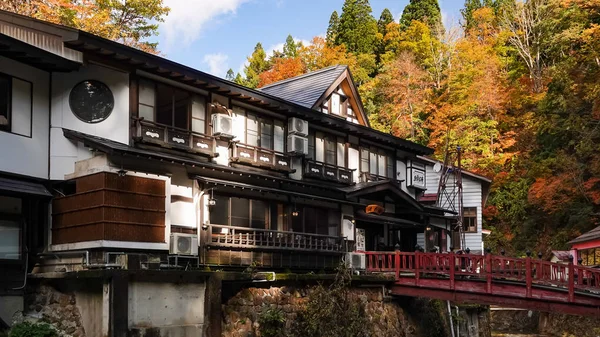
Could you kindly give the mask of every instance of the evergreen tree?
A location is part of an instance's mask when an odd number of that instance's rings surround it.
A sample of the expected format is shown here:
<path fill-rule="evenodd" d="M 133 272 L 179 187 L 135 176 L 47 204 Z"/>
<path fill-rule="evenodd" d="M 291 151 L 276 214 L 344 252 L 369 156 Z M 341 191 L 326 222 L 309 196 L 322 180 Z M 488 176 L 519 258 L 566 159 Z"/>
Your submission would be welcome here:
<path fill-rule="evenodd" d="M 336 39 L 336 45 L 344 44 L 349 52 L 372 54 L 376 47 L 377 35 L 377 23 L 371 14 L 372 10 L 368 0 L 346 0 L 343 6 L 342 13 L 340 18 L 339 29 Z"/>
<path fill-rule="evenodd" d="M 225 78 L 225 79 L 229 81 L 233 81 L 234 79 L 234 71 L 230 68 L 227 72 Z"/>
<path fill-rule="evenodd" d="M 465 0 L 464 8 L 460 10 L 463 18 L 462 26 L 466 30 L 473 28 L 474 23 L 473 14 L 476 10 L 484 7 L 488 7 L 492 9 L 497 18 L 507 4 L 514 3 L 516 0 Z"/>
<path fill-rule="evenodd" d="M 377 23 L 378 31 L 378 38 L 377 61 L 379 64 L 381 56 L 385 52 L 386 48 L 386 43 L 383 41 L 387 33 L 387 29 L 388 25 L 394 21 L 393 16 L 389 9 L 385 8 L 382 12 L 379 19 Z"/>
<path fill-rule="evenodd" d="M 428 24 L 432 31 L 432 32 L 436 32 L 443 28 L 440 8 L 438 0 L 410 0 L 410 3 L 404 8 L 400 22 L 401 29 L 405 29 L 411 25 L 412 21 L 420 21 Z"/>
<path fill-rule="evenodd" d="M 266 53 L 263 48 L 261 42 L 257 43 L 251 56 L 247 58 L 248 64 L 244 70 L 246 77 L 243 84 L 251 88 L 257 88 L 259 81 L 259 74 L 269 69 L 269 63 L 266 57 Z"/>
<path fill-rule="evenodd" d="M 331 15 L 328 28 L 327 27 L 326 40 L 328 45 L 331 46 L 335 45 L 339 29 L 339 17 L 337 11 L 334 11 Z"/>
<path fill-rule="evenodd" d="M 238 84 L 243 85 L 245 84 L 245 82 L 241 74 L 239 73 L 237 73 L 234 80 L 232 81 Z"/>
<path fill-rule="evenodd" d="M 393 16 L 389 9 L 385 8 L 382 12 L 379 19 L 377 23 L 378 28 L 378 32 L 382 34 L 384 37 L 387 31 L 387 25 L 392 22 L 394 21 Z"/>
<path fill-rule="evenodd" d="M 298 54 L 298 46 L 291 35 L 287 35 L 286 41 L 283 47 L 283 53 L 285 57 L 296 57 Z"/>

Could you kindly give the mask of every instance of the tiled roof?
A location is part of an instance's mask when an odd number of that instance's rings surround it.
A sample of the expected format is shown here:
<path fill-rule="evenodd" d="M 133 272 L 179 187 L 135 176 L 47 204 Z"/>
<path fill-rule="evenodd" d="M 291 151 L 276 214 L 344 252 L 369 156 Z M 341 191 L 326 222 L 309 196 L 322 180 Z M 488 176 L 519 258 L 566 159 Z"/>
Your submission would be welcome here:
<path fill-rule="evenodd" d="M 568 243 L 572 244 L 577 243 L 586 242 L 594 240 L 600 240 L 600 226 L 598 226 L 590 231 L 583 234 Z"/>
<path fill-rule="evenodd" d="M 340 76 L 347 68 L 347 66 L 341 65 L 336 65 L 284 80 L 259 88 L 260 91 L 295 103 L 309 108 L 313 108 L 317 101 Z"/>
<path fill-rule="evenodd" d="M 565 251 L 553 250 L 552 253 L 558 260 L 563 261 L 569 261 L 571 258 L 571 251 Z"/>

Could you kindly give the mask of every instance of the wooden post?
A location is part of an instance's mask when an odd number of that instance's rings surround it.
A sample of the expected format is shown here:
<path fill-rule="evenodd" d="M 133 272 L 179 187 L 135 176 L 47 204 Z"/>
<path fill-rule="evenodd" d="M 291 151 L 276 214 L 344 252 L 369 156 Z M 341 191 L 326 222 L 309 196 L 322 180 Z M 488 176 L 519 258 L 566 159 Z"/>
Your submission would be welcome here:
<path fill-rule="evenodd" d="M 400 277 L 400 251 L 398 250 L 396 250 L 395 255 L 395 265 L 396 275 L 396 279 L 397 281 Z"/>
<path fill-rule="evenodd" d="M 574 295 L 575 275 L 575 269 L 572 261 L 570 261 L 568 265 L 568 301 L 570 302 L 574 302 Z"/>
<path fill-rule="evenodd" d="M 527 256 L 526 261 L 526 296 L 527 298 L 531 298 L 532 294 L 532 271 L 531 258 Z"/>
<path fill-rule="evenodd" d="M 492 294 L 492 255 L 488 252 L 485 257 L 485 267 L 487 282 L 487 286 L 486 290 L 488 294 Z"/>
<path fill-rule="evenodd" d="M 455 277 L 456 261 L 456 257 L 454 252 L 451 252 L 450 255 L 450 289 L 453 290 L 455 289 Z"/>
<path fill-rule="evenodd" d="M 415 271 L 415 283 L 418 287 L 419 283 L 420 271 L 419 272 L 420 266 L 420 260 L 419 262 L 420 255 L 419 257 L 420 253 L 419 252 L 415 252 L 415 267 L 414 265 Z"/>

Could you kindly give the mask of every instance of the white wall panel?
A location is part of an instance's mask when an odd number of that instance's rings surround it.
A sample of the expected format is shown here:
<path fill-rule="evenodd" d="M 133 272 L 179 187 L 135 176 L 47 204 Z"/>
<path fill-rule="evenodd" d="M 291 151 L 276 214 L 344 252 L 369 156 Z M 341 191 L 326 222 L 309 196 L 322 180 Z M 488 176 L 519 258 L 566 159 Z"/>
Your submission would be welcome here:
<path fill-rule="evenodd" d="M 41 178 L 48 178 L 49 110 L 49 74 L 40 70 L 0 56 L 0 72 L 32 82 L 33 98 L 29 97 L 26 101 L 21 101 L 23 95 L 18 95 L 14 103 L 19 109 L 24 108 L 30 103 L 32 107 L 32 127 L 31 138 L 7 132 L 0 132 L 0 142 L 2 149 L 0 156 L 0 171 Z M 19 128 L 27 121 L 22 118 L 18 117 Z"/>

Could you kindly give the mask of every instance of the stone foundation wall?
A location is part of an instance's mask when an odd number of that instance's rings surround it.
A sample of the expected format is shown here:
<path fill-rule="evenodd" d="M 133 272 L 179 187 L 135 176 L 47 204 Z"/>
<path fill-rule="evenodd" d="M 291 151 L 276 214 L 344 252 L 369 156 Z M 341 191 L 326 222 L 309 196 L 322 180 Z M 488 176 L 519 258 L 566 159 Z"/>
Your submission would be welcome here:
<path fill-rule="evenodd" d="M 26 302 L 23 315 L 22 320 L 42 321 L 53 325 L 59 332 L 63 336 L 82 337 L 86 336 L 82 321 L 82 316 L 80 311 L 76 304 L 76 297 L 74 293 L 64 293 L 47 284 L 41 284 L 34 287 L 30 287 L 26 297 Z"/>
<path fill-rule="evenodd" d="M 268 307 L 277 308 L 283 311 L 286 319 L 286 328 L 290 329 L 297 314 L 303 307 L 312 291 L 310 287 L 301 287 L 283 286 L 281 287 L 257 288 L 248 288 L 240 291 L 222 306 L 223 317 L 222 332 L 222 337 L 237 337 L 260 336 L 258 318 L 262 310 Z M 373 337 L 388 337 L 392 336 L 411 337 L 422 337 L 417 326 L 400 304 L 391 300 L 385 299 L 382 288 L 354 288 L 350 290 L 351 296 L 364 303 L 368 320 L 371 324 Z"/>
<path fill-rule="evenodd" d="M 540 313 L 528 310 L 508 309 L 504 309 L 502 310 L 491 310 L 490 316 L 491 328 L 493 332 L 518 333 L 524 333 L 529 334 L 538 332 L 539 319 Z"/>
<path fill-rule="evenodd" d="M 539 323 L 540 333 L 550 336 L 563 337 L 596 337 L 600 336 L 600 317 L 590 317 L 576 316 L 553 313 L 541 313 Z"/>

